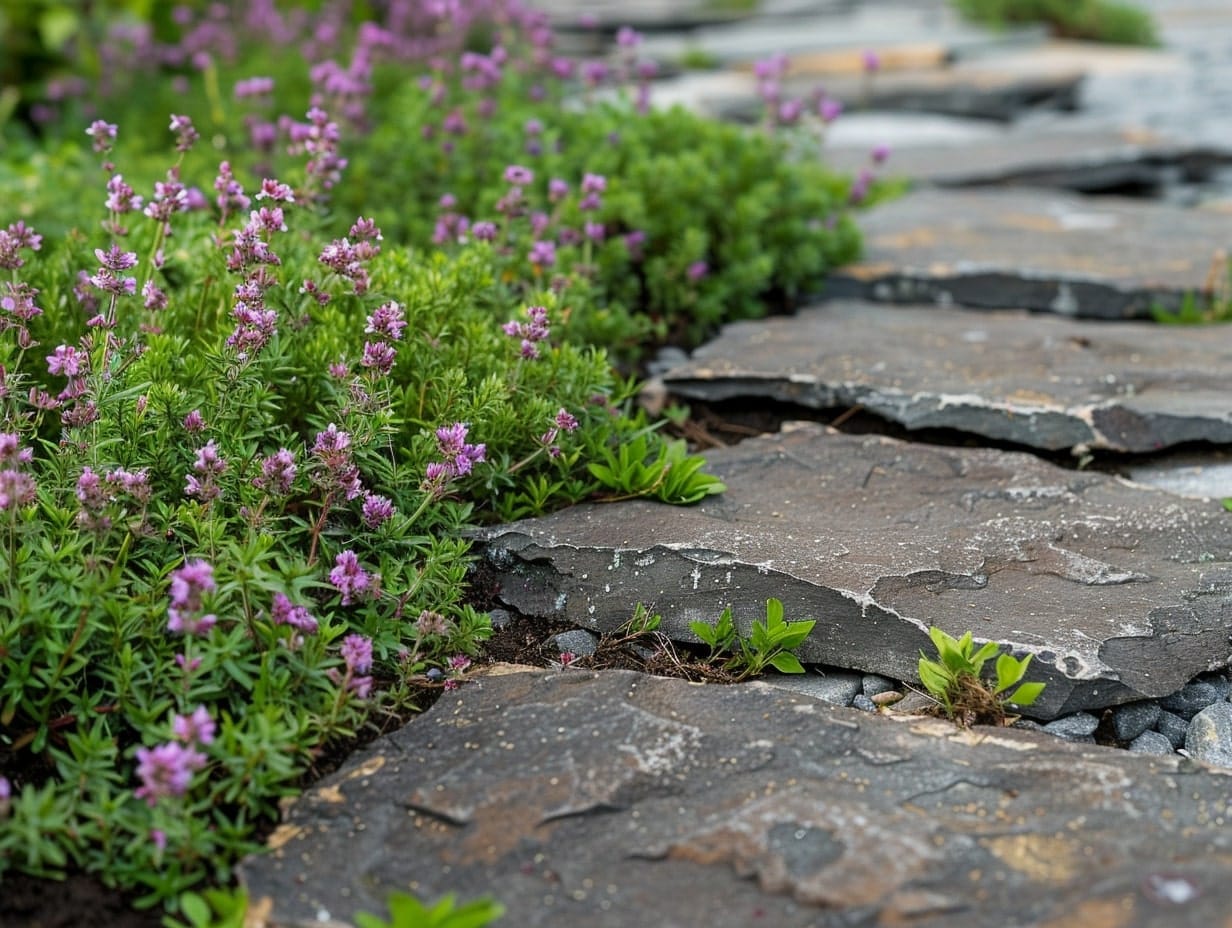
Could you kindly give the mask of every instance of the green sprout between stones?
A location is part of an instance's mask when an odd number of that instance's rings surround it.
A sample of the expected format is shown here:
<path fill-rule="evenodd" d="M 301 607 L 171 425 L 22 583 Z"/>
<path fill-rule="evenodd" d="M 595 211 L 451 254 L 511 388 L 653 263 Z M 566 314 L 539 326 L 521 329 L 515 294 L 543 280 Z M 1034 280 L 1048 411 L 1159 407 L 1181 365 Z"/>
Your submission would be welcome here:
<path fill-rule="evenodd" d="M 791 652 L 802 644 L 815 625 L 815 620 L 785 621 L 783 603 L 775 597 L 767 600 L 765 621 L 754 621 L 749 636 L 742 636 L 735 627 L 730 606 L 724 609 L 716 623 L 700 621 L 690 622 L 690 630 L 710 649 L 707 661 L 715 662 L 725 659 L 723 666 L 740 680 L 763 673 L 767 667 L 772 667 L 782 673 L 803 674 L 804 669 L 797 657 Z"/>
<path fill-rule="evenodd" d="M 725 492 L 726 486 L 717 477 L 701 472 L 706 462 L 701 456 L 688 455 L 685 441 L 679 440 L 651 445 L 646 434 L 640 434 L 619 445 L 614 451 L 608 447 L 599 448 L 601 462 L 592 462 L 587 465 L 590 474 L 603 485 L 618 492 L 617 500 L 647 496 L 667 503 L 686 504 L 698 502 L 706 496 Z"/>
<path fill-rule="evenodd" d="M 939 660 L 931 660 L 921 651 L 918 670 L 921 681 L 930 694 L 938 700 L 948 717 L 966 725 L 982 722 L 1004 723 L 1007 717 L 1006 707 L 1028 707 L 1038 699 L 1045 687 L 1043 682 L 1021 682 L 1031 659 L 1031 655 L 1018 659 L 1007 653 L 998 654 L 1000 647 L 996 642 L 988 642 L 977 649 L 970 631 L 957 639 L 936 627 L 931 627 L 928 634 L 937 651 Z M 985 682 L 982 676 L 985 663 L 996 655 L 995 680 Z"/>
<path fill-rule="evenodd" d="M 482 928 L 502 917 L 505 910 L 502 905 L 488 898 L 482 898 L 458 905 L 453 895 L 446 895 L 429 908 L 413 896 L 402 892 L 390 893 L 387 903 L 391 917 L 387 920 L 368 913 L 358 913 L 355 917 L 357 928 Z"/>

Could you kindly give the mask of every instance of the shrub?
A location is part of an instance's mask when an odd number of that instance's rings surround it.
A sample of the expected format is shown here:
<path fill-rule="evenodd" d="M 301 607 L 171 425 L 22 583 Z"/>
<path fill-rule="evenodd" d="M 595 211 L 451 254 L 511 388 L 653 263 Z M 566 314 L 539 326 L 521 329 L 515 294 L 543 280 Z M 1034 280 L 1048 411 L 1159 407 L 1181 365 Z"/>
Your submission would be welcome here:
<path fill-rule="evenodd" d="M 1112 43 L 1151 46 L 1160 44 L 1150 14 L 1134 6 L 1112 0 L 952 0 L 961 14 L 975 21 L 997 25 L 1045 22 L 1056 35 L 1067 38 L 1086 39 Z"/>

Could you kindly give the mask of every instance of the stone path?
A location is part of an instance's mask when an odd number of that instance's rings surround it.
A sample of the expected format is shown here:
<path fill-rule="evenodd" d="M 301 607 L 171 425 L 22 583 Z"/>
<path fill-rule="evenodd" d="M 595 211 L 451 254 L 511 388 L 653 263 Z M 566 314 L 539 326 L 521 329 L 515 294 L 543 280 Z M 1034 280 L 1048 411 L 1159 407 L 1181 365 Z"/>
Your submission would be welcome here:
<path fill-rule="evenodd" d="M 736 325 L 662 374 L 662 384 L 680 401 L 747 408 L 786 403 L 825 422 L 854 408 L 907 438 L 844 434 L 812 421 L 707 454 L 728 492 L 683 510 L 640 501 L 589 505 L 486 532 L 479 541 L 506 605 L 522 615 L 574 622 L 579 648 L 647 603 L 664 616 L 662 631 L 681 641 L 728 605 L 746 630 L 770 596 L 818 624 L 799 652 L 809 673 L 727 688 L 621 673 L 497 668 L 467 684 L 400 731 L 380 739 L 290 806 L 266 854 L 240 868 L 264 926 L 353 925 L 356 911 L 381 912 L 389 890 L 499 898 L 509 926 L 813 926 L 1228 925 L 1232 764 L 1232 519 L 1219 500 L 1232 496 L 1232 329 L 1152 325 L 1151 311 L 1226 293 L 1232 134 L 1232 6 L 1221 0 L 1151 0 L 1167 44 L 1163 50 L 1120 50 L 1047 40 L 1039 29 L 997 35 L 956 22 L 943 0 L 775 0 L 758 16 L 722 3 L 553 1 L 559 23 L 592 13 L 601 39 L 633 15 L 654 34 L 645 47 L 666 62 L 700 48 L 726 63 L 723 71 L 666 80 L 657 97 L 736 118 L 755 118 L 749 64 L 778 50 L 793 53 L 793 91 L 818 80 L 855 110 L 828 131 L 830 159 L 859 170 L 876 142 L 893 143 L 891 163 L 915 188 L 865 215 L 866 258 L 826 283 L 825 302 L 791 317 Z M 1048 686 L 1016 728 L 963 730 L 923 716 L 915 665 L 931 624 L 1033 655 L 1029 676 Z M 867 47 L 882 53 L 883 69 L 872 83 L 858 72 Z M 1076 195 L 1106 190 L 1147 193 L 1153 199 Z M 887 709 L 887 690 L 908 695 Z M 1078 467 L 1093 454 L 1101 472 Z"/>

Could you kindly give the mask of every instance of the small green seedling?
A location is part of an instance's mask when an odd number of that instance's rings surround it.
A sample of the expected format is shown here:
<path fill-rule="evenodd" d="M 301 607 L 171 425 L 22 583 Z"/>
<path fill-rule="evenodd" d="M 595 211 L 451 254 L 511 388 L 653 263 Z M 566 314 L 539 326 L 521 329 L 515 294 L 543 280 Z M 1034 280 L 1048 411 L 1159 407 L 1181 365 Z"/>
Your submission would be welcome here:
<path fill-rule="evenodd" d="M 620 443 L 615 450 L 605 447 L 599 450 L 604 462 L 587 464 L 591 475 L 605 486 L 619 493 L 618 499 L 648 496 L 673 504 L 689 504 L 698 502 L 706 496 L 724 492 L 727 488 L 717 477 L 701 472 L 706 462 L 701 456 L 689 456 L 684 440 L 665 442 L 658 445 L 658 453 L 652 459 L 647 435 L 643 433 Z"/>
<path fill-rule="evenodd" d="M 500 918 L 504 913 L 504 907 L 499 903 L 487 898 L 476 899 L 458 907 L 454 895 L 445 895 L 430 908 L 408 893 L 392 892 L 386 901 L 391 915 L 389 921 L 368 913 L 357 913 L 354 920 L 358 928 L 482 928 Z"/>
<path fill-rule="evenodd" d="M 1038 699 L 1045 687 L 1043 682 L 1021 682 L 1031 659 L 1031 654 L 1019 660 L 1007 653 L 998 655 L 1001 646 L 990 641 L 977 649 L 970 631 L 957 640 L 937 627 L 930 627 L 929 636 L 936 648 L 939 660 L 931 660 L 921 652 L 918 668 L 921 681 L 930 694 L 936 698 L 949 717 L 965 724 L 980 722 L 1004 723 L 1008 706 L 1023 707 L 1030 706 Z M 995 680 L 986 682 L 982 677 L 984 664 L 996 655 Z"/>
<path fill-rule="evenodd" d="M 238 887 L 231 889 L 208 889 L 201 893 L 186 891 L 179 896 L 180 915 L 186 920 L 181 921 L 170 916 L 163 917 L 164 928 L 244 928 L 249 903 L 246 890 Z"/>
<path fill-rule="evenodd" d="M 791 652 L 802 644 L 816 624 L 814 620 L 788 622 L 783 619 L 784 611 L 782 602 L 774 597 L 767 600 L 765 622 L 754 621 L 749 637 L 739 635 L 733 623 L 730 605 L 725 609 L 716 623 L 696 622 L 690 623 L 690 630 L 710 648 L 709 661 L 715 661 L 724 654 L 731 653 L 724 665 L 724 669 L 734 672 L 738 680 L 760 674 L 769 666 L 783 673 L 803 673 L 804 669 L 799 660 Z"/>

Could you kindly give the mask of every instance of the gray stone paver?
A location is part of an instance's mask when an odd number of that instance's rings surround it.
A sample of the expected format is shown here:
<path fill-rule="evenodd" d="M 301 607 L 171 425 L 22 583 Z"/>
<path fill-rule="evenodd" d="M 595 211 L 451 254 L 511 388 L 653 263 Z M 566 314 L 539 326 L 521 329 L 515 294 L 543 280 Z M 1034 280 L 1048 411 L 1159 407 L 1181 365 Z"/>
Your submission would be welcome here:
<path fill-rule="evenodd" d="M 411 889 L 424 897 L 493 895 L 508 908 L 505 923 L 523 928 L 626 928 L 631 925 L 732 928 L 763 924 L 790 928 L 912 924 L 924 928 L 983 928 L 990 924 L 1112 927 L 1223 924 L 1232 901 L 1229 779 L 1182 758 L 1135 755 L 1021 731 L 980 729 L 967 732 L 933 719 L 895 721 L 755 684 L 719 688 L 622 672 L 565 671 L 484 677 L 443 698 L 426 715 L 368 747 L 293 804 L 271 840 L 272 854 L 245 862 L 241 877 L 260 910 L 282 928 L 347 925 L 356 910 L 381 912 L 388 891 Z"/>
<path fill-rule="evenodd" d="M 924 306 L 895 306 L 856 301 L 833 301 L 787 317 L 733 324 L 663 377 L 668 390 L 687 400 L 769 399 L 823 410 L 856 406 L 911 429 L 945 428 L 1042 449 L 1147 452 L 1198 440 L 1232 444 L 1232 404 L 1226 379 L 1232 367 L 1232 342 L 1223 327 L 1162 326 L 1151 323 L 1104 323 L 1014 312 L 980 312 Z"/>
<path fill-rule="evenodd" d="M 503 602 L 521 611 L 609 632 L 622 625 L 642 602 L 663 615 L 662 632 L 690 641 L 689 621 L 713 621 L 729 604 L 741 628 L 763 615 L 767 597 L 782 599 L 789 617 L 816 619 L 814 630 L 798 651 L 802 660 L 914 680 L 919 652 L 932 650 L 925 629 L 934 624 L 957 636 L 967 631 L 1035 656 L 1031 670 L 1049 685 L 1029 714 L 1046 718 L 1174 692 L 1198 673 L 1224 665 L 1230 656 L 1232 521 L 1218 504 L 1184 499 L 1101 474 L 1060 469 L 1029 454 L 923 445 L 879 437 L 836 435 L 812 424 L 709 453 L 709 467 L 727 483 L 727 493 L 686 509 L 639 501 L 582 506 L 488 531 L 483 536 L 488 559 L 498 573 Z"/>
<path fill-rule="evenodd" d="M 1094 318 L 1150 318 L 1153 307 L 1178 310 L 1188 292 L 1201 294 L 1221 275 L 1232 238 L 1232 224 L 1217 213 L 1109 197 L 1085 200 L 1072 195 L 1039 189 L 920 190 L 874 208 L 862 218 L 866 247 L 862 261 L 837 272 L 827 282 L 827 294 L 894 302 L 931 302 L 993 308 L 1017 308 Z"/>

